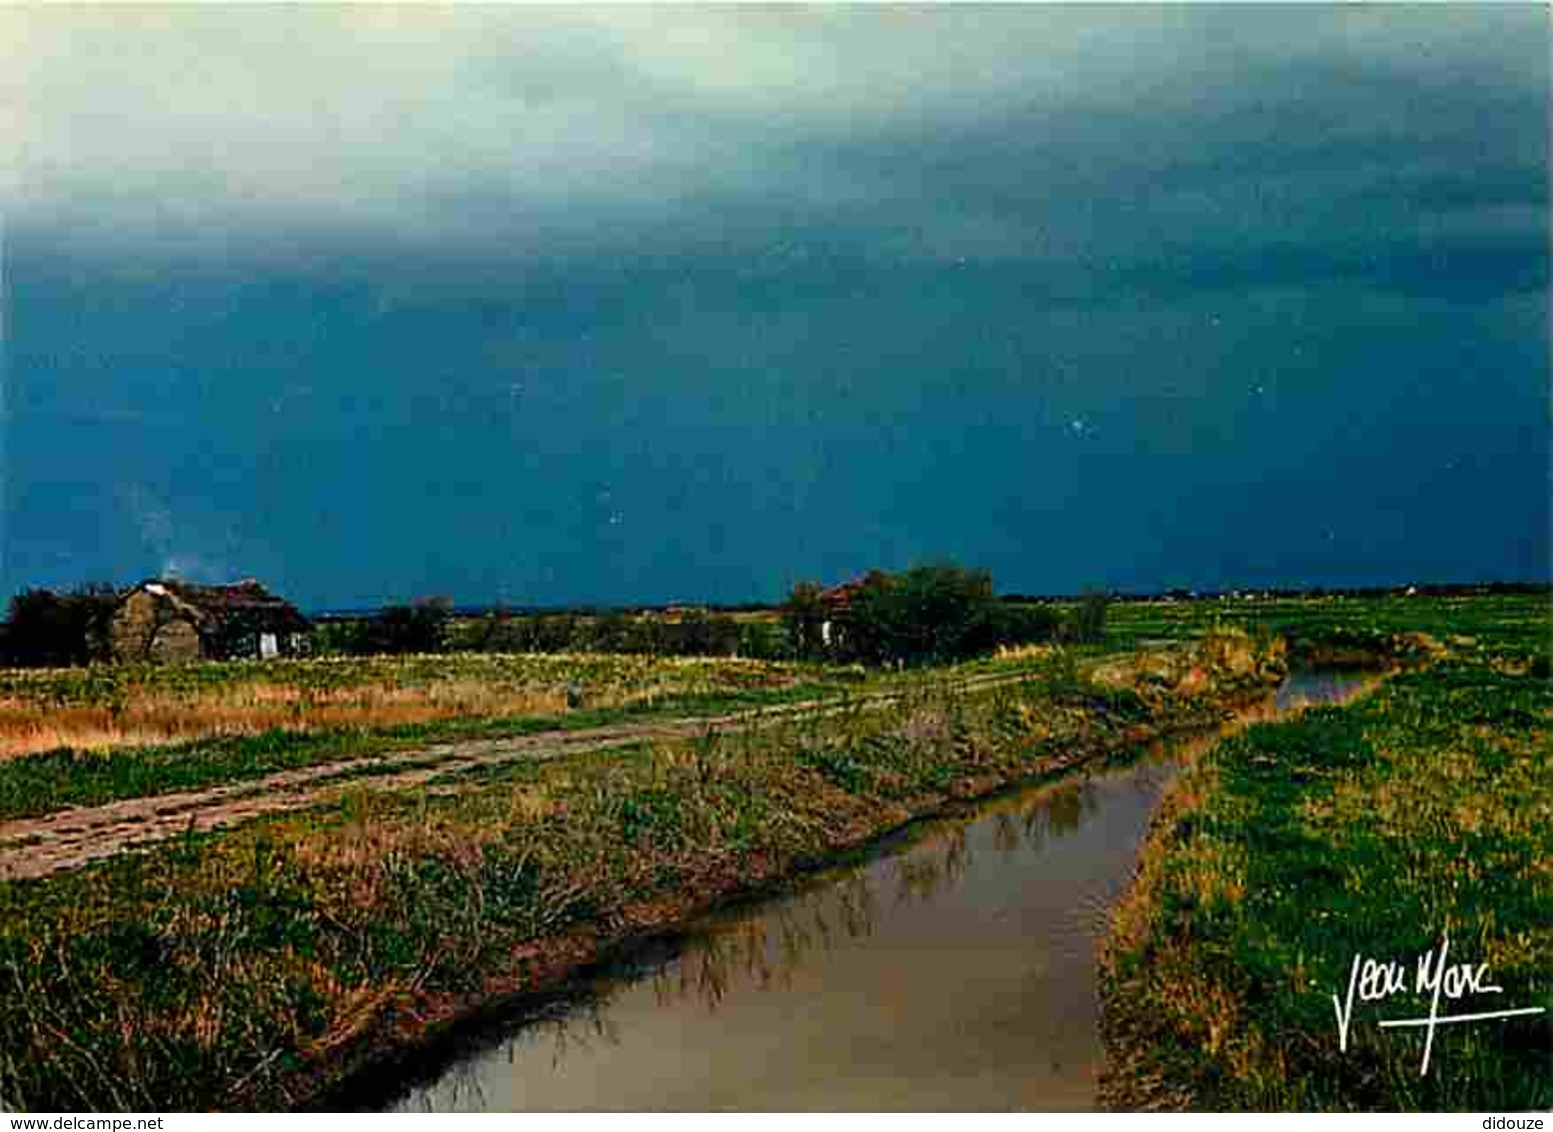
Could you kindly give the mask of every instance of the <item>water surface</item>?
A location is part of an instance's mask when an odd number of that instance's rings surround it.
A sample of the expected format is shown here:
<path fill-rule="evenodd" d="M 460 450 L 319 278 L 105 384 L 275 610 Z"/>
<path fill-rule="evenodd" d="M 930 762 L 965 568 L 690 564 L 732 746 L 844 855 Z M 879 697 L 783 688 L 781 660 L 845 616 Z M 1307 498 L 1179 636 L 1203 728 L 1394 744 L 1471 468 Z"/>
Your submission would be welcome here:
<path fill-rule="evenodd" d="M 697 921 L 680 941 L 636 957 L 633 968 L 599 977 L 582 1000 L 550 1016 L 491 1036 L 395 1103 L 398 1110 L 979 1110 L 1092 1108 L 1101 1053 L 1094 958 L 1109 906 L 1129 882 L 1151 815 L 1189 748 L 1217 741 L 1212 735 L 1156 748 L 1133 766 L 1003 795 L 962 815 L 924 825 L 911 843 L 889 847 L 868 863 L 817 874 L 799 890 Z M 1272 707 L 1278 710 L 1344 698 L 1362 685 L 1359 673 L 1310 673 L 1290 679 Z"/>

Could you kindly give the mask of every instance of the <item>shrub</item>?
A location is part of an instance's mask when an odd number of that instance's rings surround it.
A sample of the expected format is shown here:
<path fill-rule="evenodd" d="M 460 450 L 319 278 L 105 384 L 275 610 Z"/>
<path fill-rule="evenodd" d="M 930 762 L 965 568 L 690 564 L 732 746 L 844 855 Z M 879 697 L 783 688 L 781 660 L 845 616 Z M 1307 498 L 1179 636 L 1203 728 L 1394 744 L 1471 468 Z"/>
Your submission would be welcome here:
<path fill-rule="evenodd" d="M 28 589 L 12 598 L 3 641 L 4 662 L 12 665 L 59 667 L 110 659 L 111 653 L 111 624 L 117 601 L 116 590 L 108 584 L 87 584 L 68 594 L 60 594 L 41 588 Z"/>
<path fill-rule="evenodd" d="M 997 644 L 1014 639 L 1014 634 L 1034 629 L 1035 615 L 1008 614 L 995 600 L 990 572 L 946 564 L 917 566 L 896 575 L 874 570 L 849 589 L 844 602 L 834 598 L 828 603 L 824 591 L 812 583 L 796 585 L 787 607 L 787 622 L 800 656 L 820 655 L 877 665 L 896 664 L 914 665 L 950 662 L 990 652 Z M 824 626 L 830 624 L 828 639 Z"/>

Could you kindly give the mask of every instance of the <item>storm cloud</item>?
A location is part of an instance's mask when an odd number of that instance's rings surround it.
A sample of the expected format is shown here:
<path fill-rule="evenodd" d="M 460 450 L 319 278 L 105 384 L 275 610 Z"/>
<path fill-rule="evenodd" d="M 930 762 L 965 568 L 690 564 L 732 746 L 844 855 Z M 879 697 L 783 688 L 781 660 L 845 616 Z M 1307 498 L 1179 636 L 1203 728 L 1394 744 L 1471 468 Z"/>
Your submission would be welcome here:
<path fill-rule="evenodd" d="M 992 567 L 1002 587 L 1026 590 L 1547 576 L 1548 17 L 1537 6 L 964 7 L 26 8 L 0 14 L 9 56 L 0 84 L 9 162 L 0 176 L 6 279 L 5 585 L 133 577 L 171 561 L 269 577 L 313 604 L 348 604 L 424 592 L 531 601 L 773 598 L 792 579 L 949 555 Z"/>

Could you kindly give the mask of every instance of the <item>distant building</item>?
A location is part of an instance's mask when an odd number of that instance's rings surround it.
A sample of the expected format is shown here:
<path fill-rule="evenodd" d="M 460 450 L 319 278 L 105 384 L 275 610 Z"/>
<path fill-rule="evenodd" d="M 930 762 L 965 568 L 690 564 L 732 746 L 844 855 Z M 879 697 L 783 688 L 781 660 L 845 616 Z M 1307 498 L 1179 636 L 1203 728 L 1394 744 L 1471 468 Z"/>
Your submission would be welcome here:
<path fill-rule="evenodd" d="M 828 649 L 840 648 L 850 620 L 852 601 L 859 594 L 868 588 L 888 585 L 888 576 L 877 570 L 871 570 L 866 574 L 843 583 L 825 589 L 818 595 L 823 611 L 823 619 L 820 626 L 821 643 Z"/>
<path fill-rule="evenodd" d="M 251 579 L 227 585 L 208 586 L 163 579 L 144 581 L 119 597 L 111 624 L 112 653 L 117 660 L 179 661 L 205 659 L 267 658 L 282 655 L 296 655 L 305 651 L 310 623 L 296 608 Z"/>

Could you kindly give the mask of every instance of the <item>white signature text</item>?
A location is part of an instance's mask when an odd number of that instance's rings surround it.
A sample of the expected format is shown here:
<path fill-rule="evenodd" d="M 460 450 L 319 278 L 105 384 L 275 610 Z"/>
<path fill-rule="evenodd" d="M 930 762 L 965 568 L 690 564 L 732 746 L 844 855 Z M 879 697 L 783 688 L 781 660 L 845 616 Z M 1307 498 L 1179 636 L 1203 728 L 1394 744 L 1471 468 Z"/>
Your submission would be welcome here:
<path fill-rule="evenodd" d="M 1379 1021 L 1381 1028 L 1425 1027 L 1426 1033 L 1419 1076 L 1428 1075 L 1435 1029 L 1438 1025 L 1498 1019 L 1544 1013 L 1546 1008 L 1538 1007 L 1460 1014 L 1440 1014 L 1441 996 L 1451 1003 L 1468 995 L 1503 993 L 1503 988 L 1490 982 L 1488 964 L 1448 963 L 1449 939 L 1444 935 L 1438 948 L 1417 956 L 1413 969 L 1412 992 L 1420 997 L 1429 996 L 1430 1010 L 1426 1017 Z M 1380 1002 L 1391 996 L 1408 990 L 1408 967 L 1398 962 L 1381 962 L 1355 953 L 1352 963 L 1345 1002 L 1335 993 L 1331 996 L 1336 1014 L 1340 1049 L 1346 1053 L 1356 995 L 1359 1002 Z"/>

